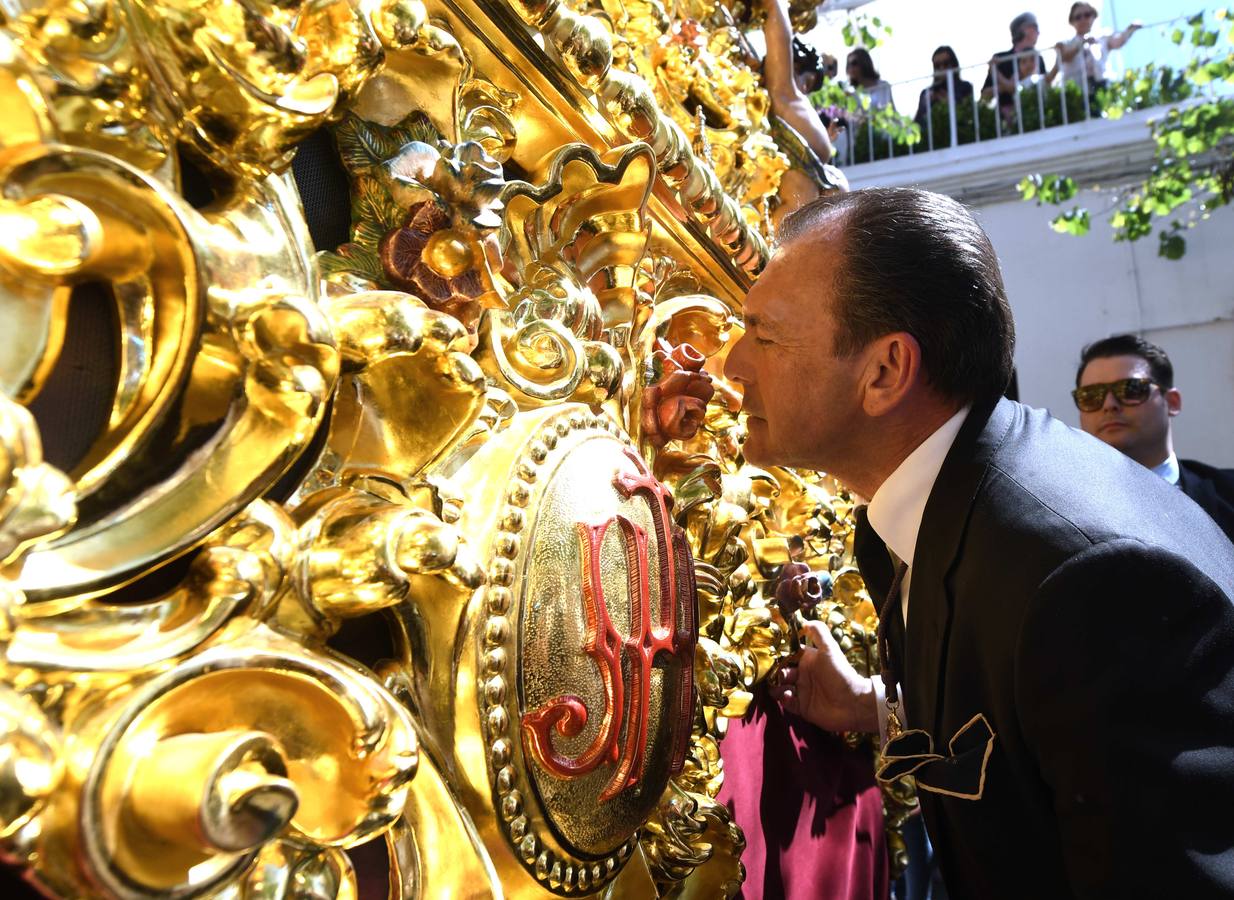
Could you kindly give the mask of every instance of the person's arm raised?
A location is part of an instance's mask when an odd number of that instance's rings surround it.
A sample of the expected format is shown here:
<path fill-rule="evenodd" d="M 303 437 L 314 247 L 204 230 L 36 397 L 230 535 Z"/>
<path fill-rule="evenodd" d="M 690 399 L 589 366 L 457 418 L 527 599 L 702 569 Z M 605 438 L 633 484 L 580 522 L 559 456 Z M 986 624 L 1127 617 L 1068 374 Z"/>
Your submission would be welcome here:
<path fill-rule="evenodd" d="M 764 0 L 766 15 L 764 30 L 767 48 L 763 69 L 765 83 L 771 98 L 773 112 L 785 121 L 800 134 L 812 151 L 825 163 L 831 159 L 833 148 L 825 127 L 806 97 L 797 86 L 794 76 L 792 57 L 792 32 L 786 0 Z"/>
<path fill-rule="evenodd" d="M 1126 29 L 1121 32 L 1114 34 L 1109 40 L 1108 45 L 1110 49 L 1121 49 L 1128 41 L 1134 33 L 1143 27 L 1141 23 L 1133 21 Z"/>
<path fill-rule="evenodd" d="M 1064 42 L 1058 42 L 1055 47 L 1062 62 L 1071 62 L 1078 54 L 1084 46 L 1085 40 L 1077 35 L 1076 37 Z"/>

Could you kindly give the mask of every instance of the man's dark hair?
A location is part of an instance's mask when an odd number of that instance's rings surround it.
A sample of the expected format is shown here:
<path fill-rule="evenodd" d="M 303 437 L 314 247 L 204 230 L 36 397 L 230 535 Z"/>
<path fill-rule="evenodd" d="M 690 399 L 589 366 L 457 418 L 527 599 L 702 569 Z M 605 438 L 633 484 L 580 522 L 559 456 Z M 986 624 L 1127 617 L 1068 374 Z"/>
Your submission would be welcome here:
<path fill-rule="evenodd" d="M 923 368 L 931 386 L 947 398 L 975 403 L 992 402 L 1004 392 L 1013 370 L 1014 324 L 997 258 L 988 237 L 964 206 L 947 196 L 909 188 L 870 188 L 847 193 L 831 192 L 802 207 L 782 222 L 776 239 L 782 246 L 834 224 L 841 225 L 840 256 L 835 282 L 837 331 L 835 353 L 849 356 L 883 335 L 899 331 L 910 333 L 921 347 Z"/>
<path fill-rule="evenodd" d="M 1084 347 L 1081 354 L 1081 361 L 1076 373 L 1076 384 L 1078 388 L 1085 368 L 1094 359 L 1121 356 L 1133 356 L 1141 358 L 1147 362 L 1152 380 L 1164 391 L 1174 387 L 1174 375 L 1172 363 L 1164 350 L 1160 347 L 1135 334 L 1126 333 L 1114 335 L 1092 343 Z"/>

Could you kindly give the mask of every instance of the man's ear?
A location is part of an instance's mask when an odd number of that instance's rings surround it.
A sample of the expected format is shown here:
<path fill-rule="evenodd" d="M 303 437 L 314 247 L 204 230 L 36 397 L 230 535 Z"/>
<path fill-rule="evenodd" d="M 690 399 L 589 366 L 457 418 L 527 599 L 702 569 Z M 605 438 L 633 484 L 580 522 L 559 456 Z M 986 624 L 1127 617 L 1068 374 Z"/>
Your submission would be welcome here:
<path fill-rule="evenodd" d="M 1182 406 L 1181 392 L 1176 388 L 1170 388 L 1164 392 L 1164 396 L 1169 417 L 1176 416 L 1181 412 Z"/>
<path fill-rule="evenodd" d="M 916 338 L 905 332 L 894 332 L 872 341 L 863 352 L 865 359 L 861 388 L 863 409 L 871 417 L 882 416 L 896 409 L 908 394 L 917 387 L 924 374 L 921 365 L 921 350 Z"/>

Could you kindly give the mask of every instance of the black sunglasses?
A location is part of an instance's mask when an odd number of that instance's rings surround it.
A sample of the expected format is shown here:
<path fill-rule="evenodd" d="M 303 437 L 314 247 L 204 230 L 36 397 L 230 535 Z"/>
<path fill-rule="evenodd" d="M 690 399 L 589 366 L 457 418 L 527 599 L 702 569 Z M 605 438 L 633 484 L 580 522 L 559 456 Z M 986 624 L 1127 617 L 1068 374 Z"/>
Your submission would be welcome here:
<path fill-rule="evenodd" d="M 1109 383 L 1097 383 L 1078 388 L 1072 391 L 1072 396 L 1076 406 L 1080 411 L 1095 412 L 1103 406 L 1107 394 L 1112 392 L 1119 403 L 1125 405 L 1138 405 L 1147 400 L 1155 383 L 1145 378 L 1128 378 Z"/>

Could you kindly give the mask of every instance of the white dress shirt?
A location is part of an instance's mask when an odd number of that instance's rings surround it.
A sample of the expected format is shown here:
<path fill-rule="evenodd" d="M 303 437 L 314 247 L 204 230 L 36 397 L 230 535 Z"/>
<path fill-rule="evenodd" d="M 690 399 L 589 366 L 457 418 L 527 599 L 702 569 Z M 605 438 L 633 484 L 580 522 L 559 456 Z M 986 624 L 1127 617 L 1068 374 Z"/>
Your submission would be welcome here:
<path fill-rule="evenodd" d="M 1063 79 L 1079 84 L 1086 77 L 1091 81 L 1099 82 L 1107 80 L 1109 72 L 1111 34 L 1103 35 L 1076 36 L 1063 43 L 1065 47 L 1076 52 L 1070 61 L 1064 60 L 1060 52 L 1058 59 L 1059 69 Z M 1085 37 L 1092 38 L 1093 44 L 1088 43 Z"/>
<path fill-rule="evenodd" d="M 924 510 L 938 474 L 971 408 L 966 405 L 912 451 L 876 491 L 866 508 L 869 524 L 884 542 L 892 554 L 908 566 L 901 584 L 901 609 L 906 627 L 908 622 L 909 597 L 915 550 Z M 885 744 L 888 710 L 882 676 L 875 675 L 873 681 L 879 712 L 880 740 Z M 905 719 L 901 698 L 901 721 Z"/>
<path fill-rule="evenodd" d="M 1180 475 L 1178 459 L 1172 451 L 1167 458 L 1161 463 L 1151 468 L 1153 472 L 1161 477 L 1171 484 L 1179 484 Z"/>

